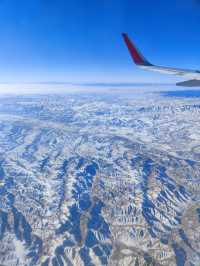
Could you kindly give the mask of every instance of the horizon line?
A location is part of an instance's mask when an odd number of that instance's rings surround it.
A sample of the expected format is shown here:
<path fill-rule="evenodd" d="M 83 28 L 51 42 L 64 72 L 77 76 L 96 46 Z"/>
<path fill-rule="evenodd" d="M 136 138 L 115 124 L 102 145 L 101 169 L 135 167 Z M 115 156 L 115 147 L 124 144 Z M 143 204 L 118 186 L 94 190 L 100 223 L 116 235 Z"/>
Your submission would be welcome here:
<path fill-rule="evenodd" d="M 82 86 L 86 87 L 87 86 L 92 87 L 90 86 L 105 87 L 111 86 L 114 87 L 119 87 L 123 86 L 127 87 L 136 86 L 149 86 L 160 85 L 164 86 L 175 85 L 175 83 L 159 82 L 83 82 L 75 83 L 77 82 L 59 81 L 40 81 L 28 82 L 24 81 L 22 82 L 0 82 L 0 85 L 6 84 L 7 85 L 18 85 L 22 84 L 39 85 L 45 84 L 43 85 L 65 85 Z"/>

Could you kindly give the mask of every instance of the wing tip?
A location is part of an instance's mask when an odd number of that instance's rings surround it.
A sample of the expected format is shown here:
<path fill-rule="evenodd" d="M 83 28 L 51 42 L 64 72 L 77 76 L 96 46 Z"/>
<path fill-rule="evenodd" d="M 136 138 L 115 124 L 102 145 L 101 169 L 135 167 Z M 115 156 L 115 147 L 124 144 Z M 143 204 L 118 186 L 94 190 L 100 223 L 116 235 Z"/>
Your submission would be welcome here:
<path fill-rule="evenodd" d="M 139 51 L 136 47 L 131 41 L 129 38 L 127 33 L 123 32 L 122 31 L 122 36 L 127 47 L 135 64 L 140 65 L 150 65 L 150 64 Z"/>
<path fill-rule="evenodd" d="M 121 33 L 122 37 L 126 37 L 127 35 L 127 33 L 123 32 Z"/>

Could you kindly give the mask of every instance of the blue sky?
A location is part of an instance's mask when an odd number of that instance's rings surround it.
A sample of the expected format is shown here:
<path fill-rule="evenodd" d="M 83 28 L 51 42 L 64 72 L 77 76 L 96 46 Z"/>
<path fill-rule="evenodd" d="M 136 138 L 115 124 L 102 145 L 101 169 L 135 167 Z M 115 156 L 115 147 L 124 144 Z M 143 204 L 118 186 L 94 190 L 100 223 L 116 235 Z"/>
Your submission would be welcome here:
<path fill-rule="evenodd" d="M 121 32 L 127 32 L 147 58 L 154 63 L 176 67 L 200 69 L 200 1 L 196 0 L 106 0 L 0 0 L 0 82 L 29 82 L 52 81 L 81 82 L 170 82 L 178 79 L 171 77 L 139 70 L 134 66 L 121 39 Z"/>

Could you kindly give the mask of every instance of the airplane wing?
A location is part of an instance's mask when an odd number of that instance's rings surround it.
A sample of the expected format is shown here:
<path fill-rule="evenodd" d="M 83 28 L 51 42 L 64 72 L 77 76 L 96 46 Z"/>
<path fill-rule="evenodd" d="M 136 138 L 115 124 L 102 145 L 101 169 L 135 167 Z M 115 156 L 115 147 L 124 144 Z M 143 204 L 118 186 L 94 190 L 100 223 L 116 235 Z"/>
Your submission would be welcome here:
<path fill-rule="evenodd" d="M 200 71 L 196 70 L 191 70 L 168 67 L 158 66 L 152 64 L 145 58 L 131 41 L 128 36 L 127 34 L 123 33 L 122 35 L 126 45 L 128 49 L 135 64 L 141 68 L 148 70 L 162 73 L 166 74 L 170 74 L 185 77 L 191 80 L 177 83 L 178 86 L 193 87 L 200 86 Z"/>

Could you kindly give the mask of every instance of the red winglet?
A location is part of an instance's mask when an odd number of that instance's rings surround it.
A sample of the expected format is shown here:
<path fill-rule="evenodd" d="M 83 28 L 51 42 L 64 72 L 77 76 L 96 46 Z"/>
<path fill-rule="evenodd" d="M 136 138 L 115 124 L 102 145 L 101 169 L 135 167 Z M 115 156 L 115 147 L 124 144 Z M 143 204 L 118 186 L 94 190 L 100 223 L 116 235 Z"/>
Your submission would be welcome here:
<path fill-rule="evenodd" d="M 143 57 L 130 40 L 127 34 L 123 33 L 122 34 L 123 38 L 127 46 L 132 58 L 136 64 L 143 65 L 149 65 L 149 62 Z"/>

